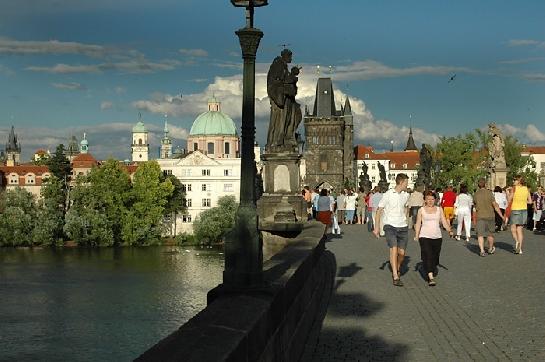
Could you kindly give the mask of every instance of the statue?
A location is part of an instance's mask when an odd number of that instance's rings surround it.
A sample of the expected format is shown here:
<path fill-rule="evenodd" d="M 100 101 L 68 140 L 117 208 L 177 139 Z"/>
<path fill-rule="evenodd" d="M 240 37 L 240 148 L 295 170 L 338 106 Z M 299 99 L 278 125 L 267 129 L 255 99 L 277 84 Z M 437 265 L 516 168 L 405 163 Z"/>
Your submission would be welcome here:
<path fill-rule="evenodd" d="M 389 184 L 387 180 L 386 179 L 386 173 L 384 165 L 379 162 L 377 162 L 379 171 L 380 179 L 378 183 L 378 186 L 381 192 L 383 193 L 387 191 L 389 187 Z"/>
<path fill-rule="evenodd" d="M 489 166 L 491 170 L 501 169 L 505 169 L 506 165 L 504 149 L 505 145 L 501 132 L 497 126 L 493 123 L 488 124 L 488 134 L 490 138 L 488 145 L 488 148 L 490 160 L 490 164 Z"/>
<path fill-rule="evenodd" d="M 418 186 L 424 186 L 425 188 L 429 188 L 431 184 L 432 155 L 429 149 L 426 144 L 422 144 L 419 157 L 420 161 L 420 167 L 417 173 L 417 179 L 415 183 Z"/>
<path fill-rule="evenodd" d="M 366 163 L 364 162 L 363 161 L 362 168 L 363 174 L 360 174 L 359 178 L 360 180 L 359 184 L 359 188 L 365 192 L 366 193 L 370 192 L 371 188 L 372 188 L 372 184 L 369 178 L 369 176 L 367 172 L 368 171 L 368 167 Z"/>
<path fill-rule="evenodd" d="M 279 56 L 274 59 L 269 69 L 267 76 L 267 92 L 271 106 L 271 110 L 266 149 L 269 151 L 297 151 L 297 142 L 295 138 L 295 133 L 302 119 L 302 115 L 300 106 L 296 101 L 298 75 L 300 72 L 300 67 L 293 67 L 288 72 L 288 65 L 292 60 L 292 52 L 288 49 L 284 49 Z"/>

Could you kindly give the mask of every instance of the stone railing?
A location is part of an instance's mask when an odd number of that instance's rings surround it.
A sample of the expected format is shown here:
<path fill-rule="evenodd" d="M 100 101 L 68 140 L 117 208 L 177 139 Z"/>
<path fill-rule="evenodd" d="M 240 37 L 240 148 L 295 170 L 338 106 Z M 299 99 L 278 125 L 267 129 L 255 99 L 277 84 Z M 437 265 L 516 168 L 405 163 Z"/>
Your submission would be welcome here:
<path fill-rule="evenodd" d="M 316 222 L 308 222 L 300 235 L 290 240 L 287 246 L 264 263 L 264 275 L 267 287 L 257 290 L 240 293 L 221 293 L 221 286 L 208 293 L 208 306 L 176 331 L 158 343 L 135 360 L 140 361 L 288 361 L 296 361 L 300 359 L 306 347 L 317 334 L 321 326 L 332 291 L 336 268 L 334 255 L 325 250 L 324 226 Z"/>

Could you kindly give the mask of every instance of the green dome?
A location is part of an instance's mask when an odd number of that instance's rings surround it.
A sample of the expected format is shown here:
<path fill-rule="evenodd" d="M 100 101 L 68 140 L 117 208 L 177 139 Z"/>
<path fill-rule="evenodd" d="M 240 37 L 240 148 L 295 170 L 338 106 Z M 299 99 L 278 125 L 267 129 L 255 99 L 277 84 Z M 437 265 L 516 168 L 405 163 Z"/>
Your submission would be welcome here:
<path fill-rule="evenodd" d="M 202 135 L 223 135 L 236 136 L 237 133 L 235 125 L 232 119 L 221 111 L 207 111 L 198 116 L 195 120 L 191 128 L 190 133 L 191 136 Z"/>
<path fill-rule="evenodd" d="M 135 133 L 147 133 L 147 131 L 143 122 L 141 121 L 140 121 L 133 127 L 132 132 Z"/>

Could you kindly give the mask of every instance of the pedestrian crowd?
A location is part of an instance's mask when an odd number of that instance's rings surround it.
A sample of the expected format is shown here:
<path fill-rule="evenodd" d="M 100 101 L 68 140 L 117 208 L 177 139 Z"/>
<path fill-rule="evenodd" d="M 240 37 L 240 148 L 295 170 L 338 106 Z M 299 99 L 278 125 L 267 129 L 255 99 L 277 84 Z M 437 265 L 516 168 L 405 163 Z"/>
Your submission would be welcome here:
<path fill-rule="evenodd" d="M 347 188 L 334 195 L 326 188 L 310 190 L 307 186 L 302 193 L 307 205 L 308 218 L 317 220 L 325 224 L 325 233 L 341 234 L 341 225 L 354 224 L 367 224 L 367 230 L 377 237 L 384 236 L 389 249 L 389 258 L 394 286 L 403 286 L 401 279 L 402 267 L 409 238 L 408 234 L 409 228 L 415 231 L 414 240 L 420 243 L 422 267 L 429 286 L 435 286 L 439 263 L 442 241 L 442 229 L 446 230 L 451 237 L 466 244 L 470 243 L 472 227 L 475 230 L 480 257 L 495 254 L 494 234 L 509 227 L 514 243 L 513 252 L 518 255 L 523 254 L 524 230 L 529 223 L 534 232 L 545 230 L 545 189 L 541 186 L 532 194 L 521 175 L 514 177 L 512 186 L 504 187 L 496 186 L 493 191 L 486 188 L 486 179 L 479 179 L 473 190 L 469 185 L 460 185 L 458 190 L 449 185 L 446 189 L 426 190 L 422 187 L 417 187 L 413 190 L 408 190 L 408 175 L 401 173 L 396 176 L 396 186 L 384 192 L 378 186 L 367 192 Z M 529 219 L 528 210 L 533 212 Z M 485 237 L 487 244 L 485 250 Z"/>

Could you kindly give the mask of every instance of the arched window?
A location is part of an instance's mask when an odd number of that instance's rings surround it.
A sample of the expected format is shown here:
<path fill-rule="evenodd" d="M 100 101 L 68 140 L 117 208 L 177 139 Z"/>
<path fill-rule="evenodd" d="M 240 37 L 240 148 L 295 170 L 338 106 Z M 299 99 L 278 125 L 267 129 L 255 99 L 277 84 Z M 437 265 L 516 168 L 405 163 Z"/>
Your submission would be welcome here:
<path fill-rule="evenodd" d="M 230 153 L 230 144 L 229 142 L 225 142 L 224 149 L 224 154 L 225 154 L 229 155 Z"/>
<path fill-rule="evenodd" d="M 198 143 L 195 142 L 193 145 L 193 151 L 197 151 L 198 149 Z"/>
<path fill-rule="evenodd" d="M 141 137 L 138 141 L 138 144 L 141 145 L 142 145 L 142 141 Z"/>
<path fill-rule="evenodd" d="M 207 150 L 208 154 L 214 154 L 214 144 L 213 142 L 209 142 L 207 145 Z"/>

